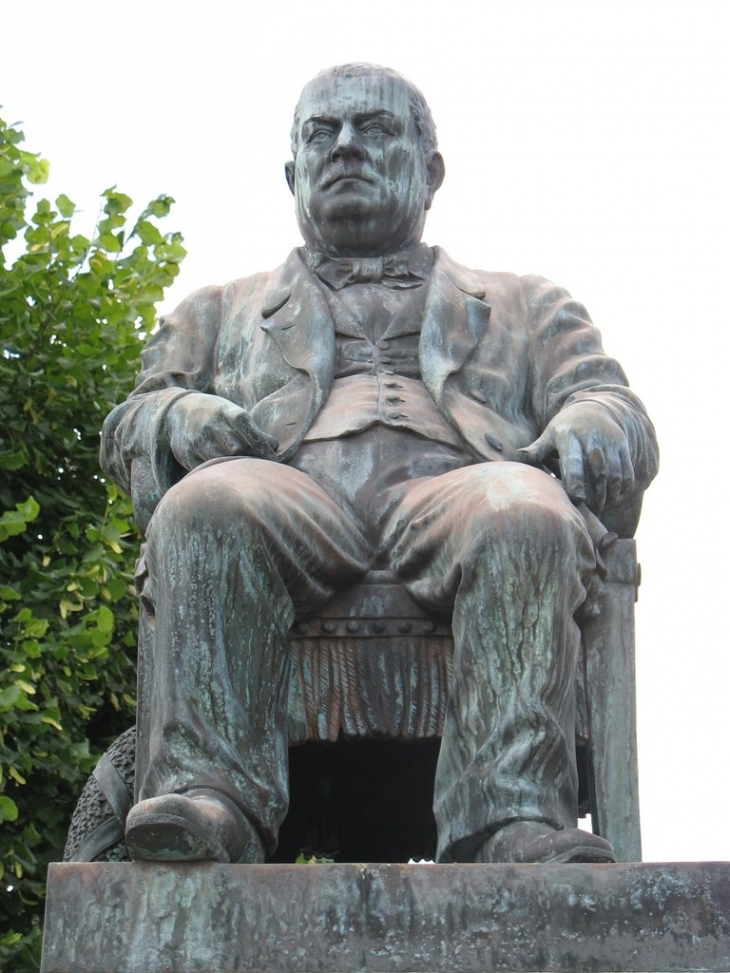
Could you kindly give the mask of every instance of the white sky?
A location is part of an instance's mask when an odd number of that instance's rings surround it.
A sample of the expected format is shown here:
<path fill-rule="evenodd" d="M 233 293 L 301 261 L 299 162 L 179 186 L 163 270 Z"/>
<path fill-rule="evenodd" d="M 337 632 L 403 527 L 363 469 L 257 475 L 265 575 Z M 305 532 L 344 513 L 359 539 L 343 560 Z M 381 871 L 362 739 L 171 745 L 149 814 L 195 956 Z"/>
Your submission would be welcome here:
<path fill-rule="evenodd" d="M 355 59 L 394 66 L 422 88 L 433 110 L 448 174 L 429 218 L 425 238 L 469 266 L 543 274 L 568 287 L 587 307 L 654 418 L 663 452 L 663 472 L 648 494 L 638 539 L 644 579 L 637 614 L 640 758 L 644 858 L 663 861 L 730 859 L 728 745 L 730 664 L 727 625 L 727 460 L 720 448 L 726 434 L 725 397 L 728 387 L 728 240 L 729 200 L 727 7 L 721 0 L 578 2 L 527 0 L 446 0 L 440 7 L 421 0 L 371 0 L 367 3 L 290 0 L 255 4 L 232 0 L 127 0 L 123 3 L 59 0 L 22 4 L 1 0 L 0 102 L 6 122 L 23 121 L 29 149 L 41 151 L 52 162 L 52 179 L 41 195 L 66 193 L 86 211 L 79 230 L 90 233 L 98 210 L 97 194 L 114 183 L 140 205 L 164 191 L 178 200 L 167 227 L 183 230 L 189 255 L 164 310 L 199 286 L 275 267 L 300 240 L 283 171 L 293 108 L 303 84 L 320 69 Z"/>

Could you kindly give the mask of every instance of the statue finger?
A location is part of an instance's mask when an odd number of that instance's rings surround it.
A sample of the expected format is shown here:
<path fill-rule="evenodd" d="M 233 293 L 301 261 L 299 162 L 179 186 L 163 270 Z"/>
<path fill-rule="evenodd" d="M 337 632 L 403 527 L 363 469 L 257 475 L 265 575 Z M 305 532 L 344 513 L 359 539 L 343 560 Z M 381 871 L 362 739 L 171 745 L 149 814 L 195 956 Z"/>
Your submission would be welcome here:
<path fill-rule="evenodd" d="M 603 448 L 596 447 L 589 452 L 587 458 L 591 490 L 591 506 L 597 514 L 602 511 L 606 503 L 611 466 L 607 461 Z"/>
<path fill-rule="evenodd" d="M 635 483 L 635 473 L 633 464 L 628 449 L 621 450 L 621 462 L 622 476 L 620 492 L 621 497 L 628 495 L 633 490 Z"/>
<path fill-rule="evenodd" d="M 622 495 L 622 490 L 623 480 L 620 462 L 618 464 L 612 465 L 609 471 L 607 482 L 606 495 L 606 505 L 611 506 L 615 505 L 620 499 Z"/>
<path fill-rule="evenodd" d="M 566 491 L 571 498 L 576 501 L 586 501 L 586 493 L 584 459 L 582 446 L 576 436 L 568 435 L 559 448 L 561 478 Z"/>
<path fill-rule="evenodd" d="M 625 494 L 633 485 L 633 467 L 630 460 L 627 448 L 619 443 L 615 445 L 613 450 L 609 457 L 608 476 L 606 499 L 606 505 L 613 506 L 617 504 Z"/>
<path fill-rule="evenodd" d="M 277 439 L 264 431 L 253 421 L 248 413 L 243 410 L 227 421 L 235 432 L 250 448 L 254 454 L 263 458 L 273 458 L 280 444 Z"/>
<path fill-rule="evenodd" d="M 193 469 L 201 461 L 196 458 L 196 452 L 191 441 L 187 437 L 177 434 L 173 434 L 170 438 L 170 450 L 176 460 L 182 467 L 188 471 Z"/>

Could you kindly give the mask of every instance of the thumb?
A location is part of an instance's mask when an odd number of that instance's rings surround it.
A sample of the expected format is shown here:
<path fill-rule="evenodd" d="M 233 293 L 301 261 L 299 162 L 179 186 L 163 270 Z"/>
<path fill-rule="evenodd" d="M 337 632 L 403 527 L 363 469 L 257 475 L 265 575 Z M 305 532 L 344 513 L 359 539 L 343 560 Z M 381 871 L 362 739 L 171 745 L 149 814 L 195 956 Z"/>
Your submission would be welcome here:
<path fill-rule="evenodd" d="M 264 454 L 275 453 L 279 446 L 278 440 L 260 428 L 254 421 L 246 410 L 238 408 L 236 412 L 227 419 L 230 426 L 256 450 Z"/>
<path fill-rule="evenodd" d="M 545 432 L 537 439 L 527 446 L 517 450 L 517 455 L 520 461 L 533 465 L 538 465 L 543 462 L 545 458 L 555 451 L 555 445 L 549 430 L 545 430 Z"/>

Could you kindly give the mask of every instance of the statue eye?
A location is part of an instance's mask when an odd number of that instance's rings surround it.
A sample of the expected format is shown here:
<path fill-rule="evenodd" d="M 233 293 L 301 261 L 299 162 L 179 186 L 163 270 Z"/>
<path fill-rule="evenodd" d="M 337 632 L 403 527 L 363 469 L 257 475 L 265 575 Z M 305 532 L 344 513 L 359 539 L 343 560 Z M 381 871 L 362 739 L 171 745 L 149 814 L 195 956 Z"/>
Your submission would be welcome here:
<path fill-rule="evenodd" d="M 322 143 L 331 140 L 332 136 L 331 130 L 321 128 L 323 129 L 317 129 L 310 133 L 307 139 L 307 143 Z"/>
<path fill-rule="evenodd" d="M 363 134 L 379 136 L 388 134 L 387 130 L 383 124 L 378 122 L 373 122 L 362 127 Z"/>

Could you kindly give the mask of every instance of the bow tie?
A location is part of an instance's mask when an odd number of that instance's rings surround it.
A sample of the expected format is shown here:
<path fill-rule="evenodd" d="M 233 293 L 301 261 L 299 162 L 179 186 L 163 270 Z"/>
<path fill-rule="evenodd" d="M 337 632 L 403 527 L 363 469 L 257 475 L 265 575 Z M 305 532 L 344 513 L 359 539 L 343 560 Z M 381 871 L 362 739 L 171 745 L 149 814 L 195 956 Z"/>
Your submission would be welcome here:
<path fill-rule="evenodd" d="M 311 270 L 334 290 L 338 290 L 355 283 L 370 283 L 374 282 L 398 289 L 420 286 L 428 277 L 433 261 L 432 252 L 426 244 L 421 244 L 410 250 L 381 257 L 352 258 L 348 257 L 334 257 L 306 250 L 305 259 Z"/>

